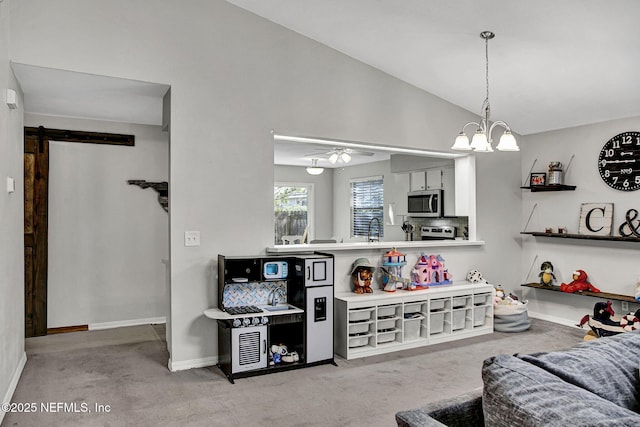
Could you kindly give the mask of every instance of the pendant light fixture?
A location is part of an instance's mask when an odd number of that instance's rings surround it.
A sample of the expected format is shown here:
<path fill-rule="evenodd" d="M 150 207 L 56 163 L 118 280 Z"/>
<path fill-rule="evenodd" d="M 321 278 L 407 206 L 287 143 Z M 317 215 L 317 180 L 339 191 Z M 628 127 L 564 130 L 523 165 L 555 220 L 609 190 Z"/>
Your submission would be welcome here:
<path fill-rule="evenodd" d="M 483 31 L 479 36 L 485 40 L 486 72 L 486 97 L 482 105 L 481 112 L 481 119 L 480 123 L 474 122 L 470 122 L 464 125 L 461 131 L 456 138 L 454 144 L 450 149 L 466 151 L 473 150 L 477 152 L 493 152 L 492 144 L 492 132 L 497 125 L 506 128 L 496 148 L 501 151 L 519 151 L 519 148 L 508 124 L 503 121 L 495 121 L 490 126 L 489 77 L 488 41 L 496 36 L 492 31 Z M 465 128 L 471 124 L 477 127 L 470 144 L 468 136 L 465 133 Z"/>
<path fill-rule="evenodd" d="M 319 159 L 312 159 L 312 164 L 311 166 L 306 168 L 307 173 L 311 175 L 319 175 L 323 173 L 324 169 L 323 167 L 318 167 L 317 163 Z"/>

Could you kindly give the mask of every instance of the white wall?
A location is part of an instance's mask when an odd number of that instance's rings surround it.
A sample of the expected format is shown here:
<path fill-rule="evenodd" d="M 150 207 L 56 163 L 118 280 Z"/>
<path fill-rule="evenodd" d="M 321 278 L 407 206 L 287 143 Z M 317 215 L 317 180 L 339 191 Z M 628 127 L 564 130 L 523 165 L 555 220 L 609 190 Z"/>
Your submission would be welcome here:
<path fill-rule="evenodd" d="M 171 368 L 176 369 L 214 363 L 217 352 L 215 324 L 203 316 L 203 310 L 216 304 L 216 254 L 241 255 L 260 253 L 273 239 L 272 223 L 273 147 L 270 130 L 286 133 L 447 150 L 463 124 L 477 116 L 337 52 L 220 0 L 182 3 L 166 0 L 114 1 L 82 0 L 26 0 L 12 3 L 11 42 L 12 59 L 21 63 L 147 81 L 171 85 L 170 219 L 171 287 Z M 469 268 L 477 268 L 497 282 L 517 282 L 520 275 L 519 238 L 520 218 L 519 153 L 495 153 L 477 160 L 478 210 L 478 236 L 488 241 L 484 247 L 456 251 L 449 266 L 457 278 L 463 278 Z M 360 253 L 339 253 L 336 276 L 348 280 L 347 267 Z M 201 230 L 201 247 L 183 247 L 183 231 Z M 232 205 L 238 209 L 220 209 Z"/>
<path fill-rule="evenodd" d="M 158 126 L 139 125 L 25 114 L 25 126 L 127 134 L 135 135 L 134 147 L 52 141 L 50 145 L 49 176 L 48 301 L 47 320 L 49 328 L 78 325 L 123 322 L 162 317 L 166 315 L 165 267 L 160 261 L 168 258 L 168 215 L 157 201 L 157 191 L 127 184 L 127 180 L 138 179 L 154 182 L 168 181 L 168 134 Z"/>
<path fill-rule="evenodd" d="M 9 9 L 11 0 L 0 2 L 0 90 L 2 102 L 0 107 L 0 326 L 0 397 L 4 403 L 10 400 L 26 360 L 24 348 L 24 242 L 23 238 L 24 222 L 23 201 L 24 197 L 23 186 L 23 96 L 9 65 Z M 6 88 L 16 90 L 18 97 L 18 109 L 10 110 L 4 102 Z M 15 192 L 7 194 L 5 182 L 8 176 L 15 179 Z M 0 423 L 4 416 L 4 412 L 0 410 Z"/>
<path fill-rule="evenodd" d="M 523 190 L 522 228 L 533 210 L 533 215 L 526 231 L 544 231 L 546 227 L 552 227 L 556 231 L 559 226 L 567 226 L 569 233 L 578 233 L 580 207 L 582 203 L 614 203 L 613 235 L 619 235 L 618 228 L 624 221 L 626 211 L 632 208 L 640 211 L 640 192 L 620 192 L 607 186 L 599 176 L 597 162 L 600 151 L 609 139 L 622 132 L 640 129 L 640 117 L 636 117 L 527 136 L 521 145 L 523 157 L 522 168 L 523 182 L 536 158 L 535 172 L 546 172 L 550 161 L 560 161 L 566 165 L 574 154 L 574 159 L 565 177 L 565 184 L 578 186 L 575 191 L 533 193 Z M 571 282 L 573 270 L 582 269 L 588 274 L 591 281 L 600 291 L 633 296 L 640 274 L 637 243 L 605 242 L 524 236 L 522 258 L 522 282 L 538 282 L 541 262 L 552 261 L 558 284 Z M 524 294 L 531 300 L 530 311 L 543 317 L 569 324 L 576 324 L 583 315 L 592 313 L 594 304 L 602 299 L 528 289 Z M 620 303 L 613 301 L 616 315 L 622 314 Z M 630 310 L 635 311 L 640 305 L 630 304 Z"/>

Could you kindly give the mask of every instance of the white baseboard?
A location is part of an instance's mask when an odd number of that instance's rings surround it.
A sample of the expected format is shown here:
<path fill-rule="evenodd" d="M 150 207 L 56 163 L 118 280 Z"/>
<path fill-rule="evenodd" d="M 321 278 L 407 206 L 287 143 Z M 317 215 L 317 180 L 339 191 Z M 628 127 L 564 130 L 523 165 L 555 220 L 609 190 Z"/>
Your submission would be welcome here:
<path fill-rule="evenodd" d="M 88 327 L 89 330 L 96 330 L 109 329 L 123 327 L 143 325 L 150 324 L 166 324 L 166 317 L 162 317 L 158 317 L 141 319 L 134 319 L 130 320 L 109 322 L 89 324 Z"/>
<path fill-rule="evenodd" d="M 168 364 L 169 370 L 173 372 L 178 371 L 204 367 L 213 366 L 218 363 L 218 357 L 214 356 L 215 357 L 210 357 L 198 359 L 194 359 L 176 362 L 173 362 L 170 357 Z"/>
<path fill-rule="evenodd" d="M 579 328 L 574 321 L 572 321 L 562 318 L 539 313 L 533 312 L 529 310 L 527 315 L 530 317 L 539 319 L 559 324 L 567 326 Z"/>
<path fill-rule="evenodd" d="M 27 360 L 26 352 L 23 352 L 10 383 L 8 389 L 5 394 L 3 398 L 2 403 L 10 403 L 18 383 L 22 373 Z M 0 424 L 1 424 L 6 413 L 5 411 L 0 411 Z"/>

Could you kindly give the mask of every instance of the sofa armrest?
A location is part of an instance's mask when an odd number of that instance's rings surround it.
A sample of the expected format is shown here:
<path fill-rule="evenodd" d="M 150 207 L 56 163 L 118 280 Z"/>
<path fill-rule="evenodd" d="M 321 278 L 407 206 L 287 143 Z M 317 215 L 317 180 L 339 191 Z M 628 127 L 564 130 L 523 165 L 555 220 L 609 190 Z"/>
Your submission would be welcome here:
<path fill-rule="evenodd" d="M 399 427 L 418 427 L 445 426 L 454 427 L 458 426 L 463 427 L 484 426 L 484 419 L 482 405 L 482 387 L 473 391 L 453 398 L 437 401 L 416 409 L 403 411 L 396 413 L 396 421 Z"/>

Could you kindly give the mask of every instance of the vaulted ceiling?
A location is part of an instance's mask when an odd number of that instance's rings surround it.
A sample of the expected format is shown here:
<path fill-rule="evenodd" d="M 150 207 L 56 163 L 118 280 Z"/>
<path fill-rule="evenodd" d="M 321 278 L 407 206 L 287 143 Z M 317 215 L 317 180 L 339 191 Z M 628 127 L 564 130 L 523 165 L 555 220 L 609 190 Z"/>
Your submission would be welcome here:
<path fill-rule="evenodd" d="M 530 1 L 494 0 L 226 0 L 234 4 L 346 54 L 470 111 L 479 113 L 485 96 L 485 44 L 478 34 L 487 29 L 497 34 L 489 43 L 490 100 L 493 118 L 504 120 L 520 135 L 640 115 L 640 0 L 542 0 Z"/>

